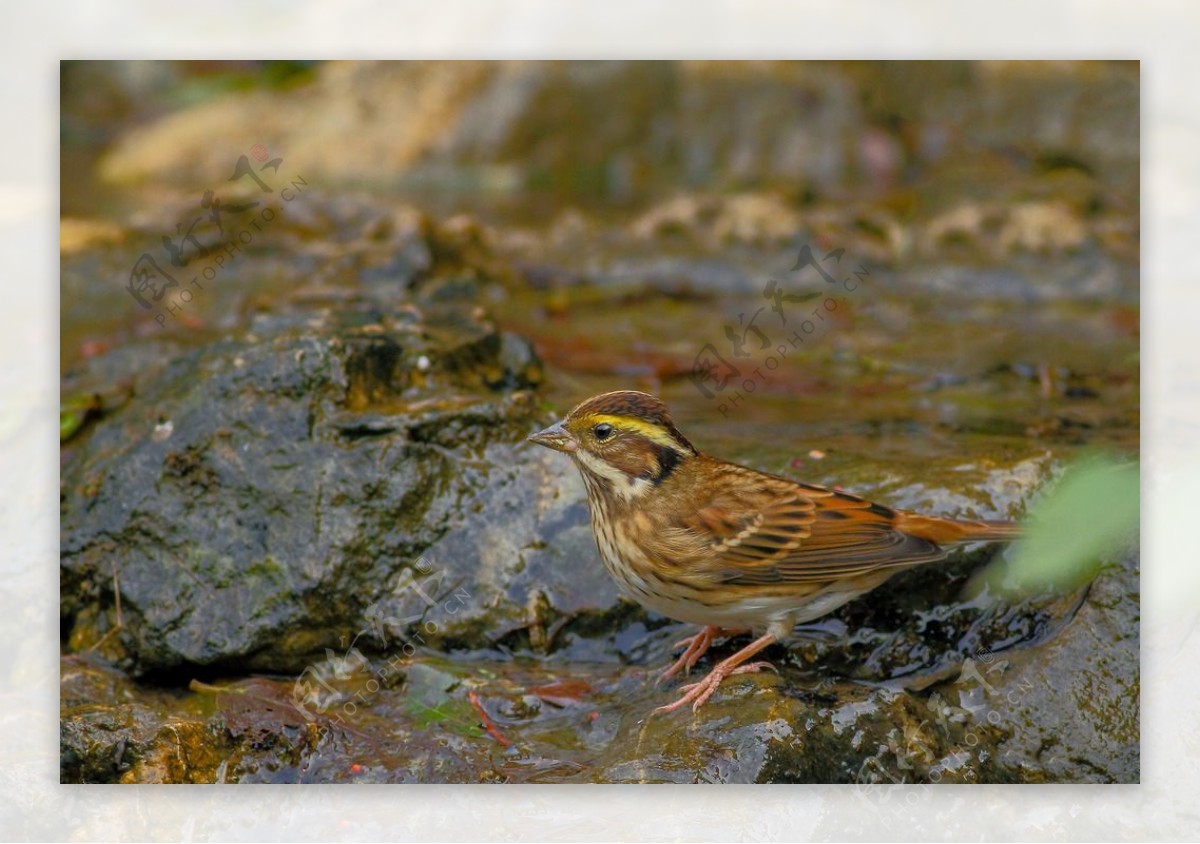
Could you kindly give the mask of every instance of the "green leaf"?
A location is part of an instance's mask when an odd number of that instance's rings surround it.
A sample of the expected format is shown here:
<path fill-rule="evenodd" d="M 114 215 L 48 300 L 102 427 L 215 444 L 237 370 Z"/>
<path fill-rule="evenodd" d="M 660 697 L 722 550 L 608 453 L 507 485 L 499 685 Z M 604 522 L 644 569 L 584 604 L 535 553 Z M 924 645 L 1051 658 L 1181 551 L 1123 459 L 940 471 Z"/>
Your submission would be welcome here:
<path fill-rule="evenodd" d="M 65 409 L 60 412 L 60 442 L 64 442 L 70 439 L 82 426 L 87 414 L 86 412 L 70 411 Z"/>
<path fill-rule="evenodd" d="M 479 723 L 478 715 L 468 702 L 452 695 L 452 691 L 461 683 L 459 678 L 426 664 L 416 663 L 410 666 L 406 680 L 407 692 L 404 707 L 419 728 L 428 729 L 439 726 L 466 737 L 481 737 L 486 734 Z"/>
<path fill-rule="evenodd" d="M 1102 455 L 1070 467 L 1058 485 L 1037 508 L 1026 526 L 1027 535 L 1014 547 L 1007 560 L 998 560 L 971 580 L 969 591 L 976 592 L 985 585 L 990 591 L 1010 596 L 1023 596 L 1047 591 L 1068 592 L 1085 584 L 1095 577 L 1102 564 L 1121 551 L 1138 529 L 1140 514 L 1140 476 L 1138 463 L 1121 462 Z"/>
<path fill-rule="evenodd" d="M 92 395 L 70 397 L 62 401 L 60 405 L 60 443 L 68 440 L 78 432 L 87 420 L 90 414 L 99 409 L 98 397 Z"/>

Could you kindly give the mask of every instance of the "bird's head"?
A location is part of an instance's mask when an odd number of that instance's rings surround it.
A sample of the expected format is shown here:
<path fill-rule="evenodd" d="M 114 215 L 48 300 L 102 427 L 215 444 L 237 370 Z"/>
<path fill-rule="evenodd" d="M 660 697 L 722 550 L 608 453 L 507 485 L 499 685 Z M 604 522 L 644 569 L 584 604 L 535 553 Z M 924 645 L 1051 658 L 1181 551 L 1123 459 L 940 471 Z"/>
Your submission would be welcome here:
<path fill-rule="evenodd" d="M 530 436 L 530 441 L 571 455 L 585 476 L 603 482 L 629 497 L 661 482 L 697 452 L 672 422 L 666 405 L 656 397 L 638 391 L 616 391 L 595 396 L 581 403 L 560 422 Z"/>

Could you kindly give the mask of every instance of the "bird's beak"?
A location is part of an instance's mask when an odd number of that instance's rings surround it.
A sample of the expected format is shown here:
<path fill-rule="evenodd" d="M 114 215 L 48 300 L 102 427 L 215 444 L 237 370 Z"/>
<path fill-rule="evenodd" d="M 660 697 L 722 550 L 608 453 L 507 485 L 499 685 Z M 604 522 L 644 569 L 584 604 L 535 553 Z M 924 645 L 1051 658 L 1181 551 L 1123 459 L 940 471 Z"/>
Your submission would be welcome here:
<path fill-rule="evenodd" d="M 528 437 L 528 441 L 557 451 L 568 453 L 574 452 L 578 445 L 575 439 L 563 426 L 562 422 L 558 422 Z"/>

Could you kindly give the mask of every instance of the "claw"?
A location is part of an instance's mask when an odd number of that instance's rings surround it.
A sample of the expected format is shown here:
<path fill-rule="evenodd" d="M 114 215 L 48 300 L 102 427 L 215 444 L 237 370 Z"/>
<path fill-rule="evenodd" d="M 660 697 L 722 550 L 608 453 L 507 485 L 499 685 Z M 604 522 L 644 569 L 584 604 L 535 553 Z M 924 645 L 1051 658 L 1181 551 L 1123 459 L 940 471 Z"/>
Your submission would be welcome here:
<path fill-rule="evenodd" d="M 696 639 L 703 635 L 703 632 L 685 638 L 675 643 L 671 647 L 671 651 L 673 652 L 685 647 L 689 649 L 692 647 Z"/>
<path fill-rule="evenodd" d="M 717 638 L 723 635 L 736 635 L 747 631 L 733 628 L 722 628 L 717 626 L 709 625 L 696 634 L 679 641 L 672 646 L 672 650 L 685 648 L 684 653 L 668 668 L 661 673 L 655 681 L 656 685 L 682 671 L 687 674 L 715 642 Z"/>
<path fill-rule="evenodd" d="M 711 646 L 721 629 L 714 626 L 707 626 L 698 633 L 682 640 L 674 645 L 673 649 L 683 647 L 687 648 L 672 665 L 660 674 L 656 680 L 656 685 L 676 674 L 681 670 L 688 672 Z"/>
<path fill-rule="evenodd" d="M 779 672 L 771 663 L 764 661 L 743 664 L 748 659 L 775 641 L 771 634 L 766 634 L 730 657 L 717 664 L 705 678 L 695 683 L 687 684 L 681 688 L 683 695 L 673 703 L 659 707 L 654 710 L 654 714 L 672 712 L 690 702 L 694 713 L 708 700 L 725 678 L 741 674 L 751 673 L 767 668 Z M 683 659 L 682 657 L 670 671 L 674 671 Z"/>
<path fill-rule="evenodd" d="M 756 662 L 747 664 L 738 667 L 729 672 L 728 676 L 733 676 L 741 674 L 754 673 L 763 670 L 770 670 L 778 675 L 780 673 L 777 667 L 773 664 L 767 661 L 758 661 Z"/>

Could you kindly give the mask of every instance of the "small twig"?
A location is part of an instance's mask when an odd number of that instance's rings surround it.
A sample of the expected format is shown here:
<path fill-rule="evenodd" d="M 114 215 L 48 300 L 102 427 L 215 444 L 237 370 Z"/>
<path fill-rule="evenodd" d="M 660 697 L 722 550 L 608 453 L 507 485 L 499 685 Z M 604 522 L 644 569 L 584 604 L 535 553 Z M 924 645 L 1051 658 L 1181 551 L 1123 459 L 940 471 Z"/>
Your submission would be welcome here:
<path fill-rule="evenodd" d="M 478 696 L 474 691 L 468 691 L 468 698 L 472 706 L 479 714 L 485 729 L 488 733 L 505 747 L 509 747 L 511 743 L 498 729 L 489 717 Z"/>
<path fill-rule="evenodd" d="M 247 690 L 245 687 L 225 686 L 215 686 L 195 679 L 191 679 L 188 687 L 190 691 L 201 693 L 222 693 L 245 694 Z"/>
<path fill-rule="evenodd" d="M 115 603 L 116 625 L 107 632 L 91 646 L 86 651 L 90 653 L 96 650 L 111 637 L 120 632 L 123 628 L 123 621 L 121 609 L 121 601 L 118 574 L 115 562 L 112 562 L 112 575 Z"/>
<path fill-rule="evenodd" d="M 562 616 L 553 623 L 548 629 L 546 633 L 546 642 L 545 646 L 547 654 L 552 651 L 555 641 L 560 632 L 571 622 L 575 619 L 578 613 L 567 613 Z"/>

